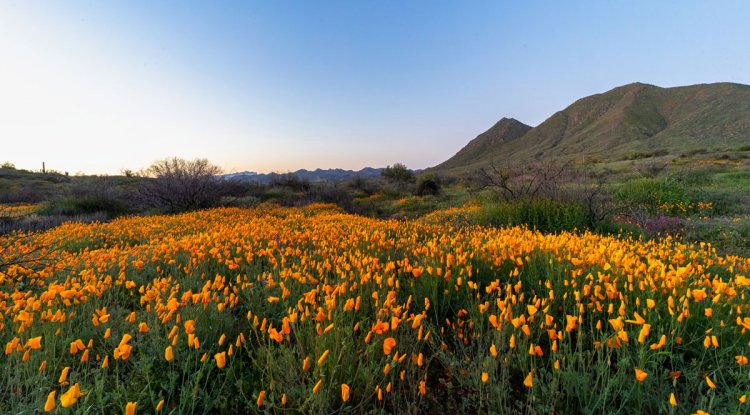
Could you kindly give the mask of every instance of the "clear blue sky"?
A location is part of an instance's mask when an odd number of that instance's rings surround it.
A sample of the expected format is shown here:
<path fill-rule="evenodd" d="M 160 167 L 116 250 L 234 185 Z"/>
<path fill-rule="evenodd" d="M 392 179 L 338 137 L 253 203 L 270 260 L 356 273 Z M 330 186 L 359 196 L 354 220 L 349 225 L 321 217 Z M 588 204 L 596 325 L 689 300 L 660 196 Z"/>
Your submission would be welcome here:
<path fill-rule="evenodd" d="M 579 98 L 636 81 L 668 86 L 725 81 L 750 84 L 750 1 L 567 1 L 563 2 L 439 1 L 340 1 L 190 2 L 174 1 L 108 2 L 90 1 L 43 2 L 6 0 L 0 4 L 0 161 L 9 160 L 24 168 L 37 168 L 44 161 L 53 168 L 72 172 L 115 173 L 122 168 L 140 168 L 164 156 L 206 157 L 228 170 L 284 171 L 302 168 L 358 168 L 404 162 L 412 168 L 426 168 L 445 160 L 504 115 L 535 125 Z"/>

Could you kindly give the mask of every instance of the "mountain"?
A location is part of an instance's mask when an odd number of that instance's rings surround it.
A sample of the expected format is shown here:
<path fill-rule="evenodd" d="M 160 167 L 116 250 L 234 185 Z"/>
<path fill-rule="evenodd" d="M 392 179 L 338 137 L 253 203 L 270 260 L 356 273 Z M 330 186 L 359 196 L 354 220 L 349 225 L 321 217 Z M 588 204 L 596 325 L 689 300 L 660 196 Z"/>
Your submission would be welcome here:
<path fill-rule="evenodd" d="M 536 127 L 517 137 L 507 131 L 521 132 L 524 125 L 520 122 L 512 128 L 507 127 L 513 120 L 503 119 L 491 129 L 474 139 L 454 156 L 432 169 L 446 173 L 465 173 L 495 162 L 518 163 L 549 160 L 580 160 L 587 156 L 600 161 L 617 161 L 640 154 L 678 155 L 682 152 L 694 150 L 723 150 L 750 144 L 750 85 L 719 83 L 666 88 L 640 83 L 633 83 L 581 99 L 553 115 Z"/>
<path fill-rule="evenodd" d="M 357 177 L 361 177 L 366 179 L 379 177 L 383 168 L 375 168 L 367 167 L 358 171 L 339 169 L 322 169 L 310 170 L 302 169 L 290 173 L 304 180 L 312 182 L 336 182 L 349 180 Z M 232 179 L 242 181 L 254 182 L 266 184 L 271 182 L 273 176 L 280 173 L 268 173 L 268 174 L 246 171 L 244 172 L 225 174 L 223 177 L 227 179 Z"/>
<path fill-rule="evenodd" d="M 503 118 L 489 129 L 472 140 L 453 157 L 439 166 L 448 169 L 471 163 L 480 158 L 490 151 L 506 142 L 520 138 L 533 128 L 525 124 L 512 118 Z"/>

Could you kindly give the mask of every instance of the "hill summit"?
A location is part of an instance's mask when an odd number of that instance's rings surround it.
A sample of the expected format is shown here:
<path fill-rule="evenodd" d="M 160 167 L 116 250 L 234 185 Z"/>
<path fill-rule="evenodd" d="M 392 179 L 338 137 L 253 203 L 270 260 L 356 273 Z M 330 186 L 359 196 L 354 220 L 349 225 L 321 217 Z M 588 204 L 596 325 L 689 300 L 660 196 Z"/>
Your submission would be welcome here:
<path fill-rule="evenodd" d="M 640 83 L 631 83 L 605 92 L 580 99 L 533 128 L 513 119 L 503 118 L 494 126 L 471 141 L 455 155 L 432 169 L 448 173 L 462 173 L 477 169 L 494 162 L 523 162 L 553 160 L 575 160 L 589 155 L 603 161 L 623 160 L 630 154 L 645 153 L 672 154 L 682 151 L 701 149 L 725 149 L 750 144 L 750 85 L 719 83 L 666 88 Z"/>

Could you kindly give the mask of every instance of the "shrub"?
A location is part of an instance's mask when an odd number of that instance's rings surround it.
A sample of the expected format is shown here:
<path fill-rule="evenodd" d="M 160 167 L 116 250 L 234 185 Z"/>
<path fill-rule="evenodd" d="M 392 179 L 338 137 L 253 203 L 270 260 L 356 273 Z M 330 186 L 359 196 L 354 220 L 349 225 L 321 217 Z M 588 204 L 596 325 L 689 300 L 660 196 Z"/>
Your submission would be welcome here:
<path fill-rule="evenodd" d="M 197 159 L 190 161 L 178 158 L 170 158 L 155 162 L 149 168 L 139 173 L 143 178 L 138 189 L 141 199 L 147 206 L 168 212 L 176 212 L 194 210 L 213 206 L 225 193 L 225 183 L 218 176 L 221 172 L 220 168 L 212 164 L 207 159 Z"/>
<path fill-rule="evenodd" d="M 391 166 L 387 166 L 381 173 L 382 177 L 397 183 L 401 185 L 405 185 L 413 181 L 415 177 L 413 171 L 407 168 L 407 166 L 401 163 L 396 163 Z"/>
<path fill-rule="evenodd" d="M 416 194 L 419 196 L 432 195 L 439 195 L 441 191 L 441 187 L 439 182 L 435 179 L 431 177 L 423 177 L 425 178 L 420 178 L 417 184 Z"/>
<path fill-rule="evenodd" d="M 503 226 L 525 225 L 543 232 L 556 232 L 576 229 L 580 230 L 589 228 L 591 226 L 586 209 L 578 203 L 558 201 L 547 199 L 529 199 L 506 202 L 484 204 L 477 213 L 477 220 L 479 224 L 498 227 Z"/>

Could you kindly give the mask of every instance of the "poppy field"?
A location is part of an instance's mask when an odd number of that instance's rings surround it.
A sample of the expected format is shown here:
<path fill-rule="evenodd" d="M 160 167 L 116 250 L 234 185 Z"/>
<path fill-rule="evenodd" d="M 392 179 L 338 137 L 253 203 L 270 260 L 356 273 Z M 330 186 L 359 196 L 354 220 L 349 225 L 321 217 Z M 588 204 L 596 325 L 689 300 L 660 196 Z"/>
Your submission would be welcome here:
<path fill-rule="evenodd" d="M 439 211 L 419 219 L 381 220 L 346 214 L 332 205 L 312 205 L 302 208 L 220 208 L 175 215 L 120 218 L 107 223 L 69 223 L 44 232 L 0 238 L 0 413 L 163 414 L 265 413 L 505 413 L 521 414 L 685 413 L 746 414 L 750 389 L 750 259 L 718 255 L 709 244 L 686 244 L 668 237 L 651 241 L 583 232 L 544 234 L 521 227 L 486 228 L 464 221 L 472 207 Z"/>

